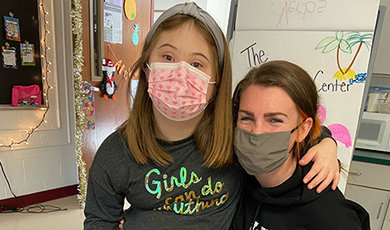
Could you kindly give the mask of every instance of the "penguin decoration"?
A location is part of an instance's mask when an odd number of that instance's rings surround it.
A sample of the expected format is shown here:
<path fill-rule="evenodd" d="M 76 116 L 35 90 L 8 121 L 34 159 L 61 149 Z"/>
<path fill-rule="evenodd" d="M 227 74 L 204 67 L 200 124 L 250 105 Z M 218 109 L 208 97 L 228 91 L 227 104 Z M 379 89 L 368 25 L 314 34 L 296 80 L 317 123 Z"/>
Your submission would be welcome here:
<path fill-rule="evenodd" d="M 117 88 L 117 86 L 114 80 L 114 74 L 116 69 L 112 60 L 107 58 L 103 58 L 102 61 L 102 65 L 103 79 L 100 86 L 100 90 L 102 91 L 103 95 L 104 98 L 109 99 L 115 99 L 115 92 Z"/>

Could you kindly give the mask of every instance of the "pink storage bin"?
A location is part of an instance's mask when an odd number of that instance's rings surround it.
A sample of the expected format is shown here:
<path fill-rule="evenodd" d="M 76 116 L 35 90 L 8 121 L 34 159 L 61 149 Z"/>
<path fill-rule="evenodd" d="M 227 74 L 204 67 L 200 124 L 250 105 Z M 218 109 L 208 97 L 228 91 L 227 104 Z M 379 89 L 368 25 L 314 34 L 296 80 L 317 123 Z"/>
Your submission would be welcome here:
<path fill-rule="evenodd" d="M 34 104 L 40 107 L 41 103 L 41 91 L 38 85 L 34 84 L 35 85 L 23 86 L 17 85 L 13 86 L 12 91 L 12 106 L 16 106 L 19 104 L 27 103 L 27 105 L 31 105 Z"/>

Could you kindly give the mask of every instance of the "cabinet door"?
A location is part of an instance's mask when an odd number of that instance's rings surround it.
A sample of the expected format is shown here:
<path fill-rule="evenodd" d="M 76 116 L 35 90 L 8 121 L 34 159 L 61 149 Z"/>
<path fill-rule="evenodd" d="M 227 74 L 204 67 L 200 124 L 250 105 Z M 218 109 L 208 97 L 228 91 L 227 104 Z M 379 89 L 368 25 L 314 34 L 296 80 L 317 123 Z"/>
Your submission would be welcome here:
<path fill-rule="evenodd" d="M 348 178 L 348 184 L 352 184 L 357 185 L 374 188 L 378 188 L 384 190 L 390 190 L 390 180 L 384 179 L 382 175 L 390 175 L 390 166 L 357 161 L 352 161 L 351 163 L 350 172 Z"/>
<path fill-rule="evenodd" d="M 348 184 L 347 186 L 345 195 L 347 199 L 353 200 L 361 205 L 366 209 L 370 216 L 370 222 L 372 230 L 381 230 L 385 216 L 387 207 L 389 203 L 390 196 L 390 192 L 369 188 L 353 185 Z"/>
<path fill-rule="evenodd" d="M 387 210 L 384 220 L 382 229 L 384 230 L 389 229 L 390 229 L 390 205 L 389 203 Z"/>

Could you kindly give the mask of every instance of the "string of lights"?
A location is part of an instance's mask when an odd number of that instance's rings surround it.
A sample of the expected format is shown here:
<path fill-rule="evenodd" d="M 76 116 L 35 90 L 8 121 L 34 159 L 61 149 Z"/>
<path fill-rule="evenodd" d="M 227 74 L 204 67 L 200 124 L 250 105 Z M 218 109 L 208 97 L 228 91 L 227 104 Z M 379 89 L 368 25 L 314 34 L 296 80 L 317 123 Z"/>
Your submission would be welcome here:
<path fill-rule="evenodd" d="M 83 81 L 81 73 L 84 61 L 84 58 L 82 54 L 83 47 L 82 42 L 82 9 L 81 0 L 72 0 L 71 19 L 72 17 L 72 34 L 74 39 L 73 48 L 73 68 L 74 90 L 76 117 L 76 126 L 75 131 L 76 149 L 75 149 L 77 160 L 79 180 L 79 185 L 78 189 L 80 194 L 78 196 L 80 206 L 84 207 L 86 196 L 87 182 L 86 169 L 86 165 L 83 159 L 82 146 L 82 142 L 84 119 L 84 113 L 82 110 L 82 106 L 83 94 L 82 90 Z M 47 39 L 49 32 L 48 27 L 49 21 L 46 19 L 49 12 L 45 10 L 44 0 L 40 0 L 41 20 L 43 22 L 40 28 L 44 30 L 41 34 L 41 45 L 43 52 L 41 56 L 42 64 L 43 95 L 44 97 L 46 106 L 40 109 L 45 109 L 41 121 L 34 127 L 30 127 L 30 129 L 26 131 L 27 134 L 25 138 L 19 141 L 11 140 L 9 144 L 0 144 L 0 148 L 8 148 L 13 149 L 14 145 L 19 145 L 24 143 L 28 144 L 28 140 L 33 134 L 42 124 L 47 122 L 46 117 L 50 107 L 49 102 L 49 90 L 54 88 L 48 83 L 48 78 L 50 71 L 49 67 L 51 63 L 47 58 L 48 50 L 52 49 L 47 44 Z M 38 212 L 35 210 L 32 211 L 26 208 L 16 210 L 20 212 Z M 55 211 L 59 210 L 60 211 L 66 209 L 57 208 Z M 53 210 L 44 210 L 39 212 L 47 212 Z M 37 208 L 32 205 L 33 210 Z M 8 188 L 12 191 L 11 187 Z"/>
<path fill-rule="evenodd" d="M 40 0 L 39 4 L 41 13 L 41 19 L 43 26 L 43 31 L 41 39 L 41 47 L 43 50 L 43 54 L 41 55 L 42 67 L 42 78 L 44 87 L 43 91 L 43 95 L 45 102 L 45 110 L 39 123 L 34 127 L 30 127 L 30 129 L 26 131 L 26 137 L 23 139 L 15 141 L 16 140 L 11 139 L 9 144 L 0 144 L 0 148 L 6 148 L 13 149 L 14 145 L 19 145 L 24 143 L 27 144 L 29 139 L 33 134 L 42 124 L 47 122 L 46 117 L 50 107 L 49 102 L 49 90 L 53 88 L 53 87 L 49 85 L 47 77 L 50 72 L 49 67 L 51 63 L 47 58 L 47 52 L 51 49 L 47 44 L 47 37 L 50 32 L 48 28 L 49 21 L 47 19 L 48 11 L 46 11 L 45 6 L 42 0 Z"/>

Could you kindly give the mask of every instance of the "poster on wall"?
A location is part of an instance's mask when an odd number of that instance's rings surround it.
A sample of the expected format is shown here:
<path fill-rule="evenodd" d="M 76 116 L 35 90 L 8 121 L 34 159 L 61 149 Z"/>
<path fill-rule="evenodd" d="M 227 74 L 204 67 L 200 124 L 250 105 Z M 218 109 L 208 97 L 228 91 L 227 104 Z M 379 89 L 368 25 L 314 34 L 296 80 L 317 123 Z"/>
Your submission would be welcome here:
<path fill-rule="evenodd" d="M 112 0 L 108 1 L 104 1 L 104 41 L 106 42 L 117 43 L 122 44 L 122 9 L 123 1 L 121 0 Z"/>
<path fill-rule="evenodd" d="M 20 35 L 19 20 L 20 19 L 8 16 L 4 16 L 4 21 L 5 29 L 6 39 L 14 41 L 21 41 Z"/>
<path fill-rule="evenodd" d="M 16 58 L 16 49 L 15 47 L 11 47 L 7 42 L 3 47 L 2 45 L 2 65 L 4 68 L 8 68 L 17 69 Z"/>
<path fill-rule="evenodd" d="M 27 42 L 20 44 L 21 58 L 21 65 L 24 66 L 35 66 L 34 49 L 34 44 L 30 44 Z"/>

